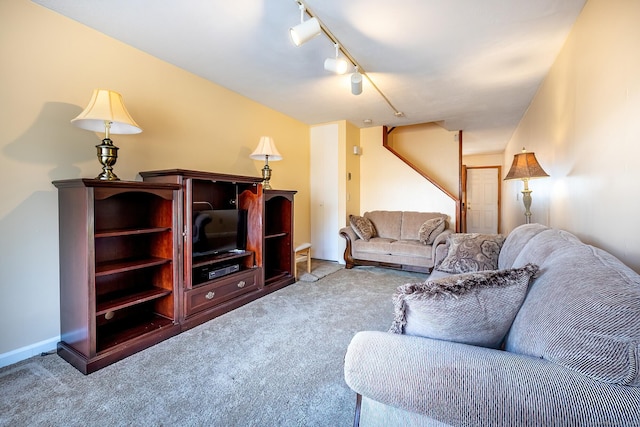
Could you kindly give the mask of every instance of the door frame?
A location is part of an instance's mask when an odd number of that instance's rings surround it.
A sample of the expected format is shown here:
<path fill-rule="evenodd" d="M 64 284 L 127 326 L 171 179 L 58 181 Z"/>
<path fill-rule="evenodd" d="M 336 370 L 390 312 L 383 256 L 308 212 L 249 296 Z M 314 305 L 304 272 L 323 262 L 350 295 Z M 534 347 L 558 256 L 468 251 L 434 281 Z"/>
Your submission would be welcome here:
<path fill-rule="evenodd" d="M 468 176 L 467 171 L 470 169 L 497 169 L 497 180 L 498 178 L 497 187 L 498 191 L 497 198 L 497 232 L 501 233 L 501 193 L 502 187 L 500 179 L 502 175 L 501 172 L 502 166 L 498 165 L 492 166 L 470 166 L 462 165 L 462 184 L 463 198 L 462 203 L 463 207 L 462 211 L 463 223 L 463 232 L 467 233 L 467 182 Z"/>

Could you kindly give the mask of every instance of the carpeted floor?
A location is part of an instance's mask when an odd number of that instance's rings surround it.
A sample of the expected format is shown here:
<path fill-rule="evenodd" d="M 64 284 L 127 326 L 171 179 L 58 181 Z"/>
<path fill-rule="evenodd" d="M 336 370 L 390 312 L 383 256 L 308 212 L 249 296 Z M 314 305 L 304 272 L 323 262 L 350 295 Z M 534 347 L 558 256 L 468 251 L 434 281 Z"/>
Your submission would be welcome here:
<path fill-rule="evenodd" d="M 300 281 L 87 376 L 83 375 L 55 354 L 40 356 L 0 369 L 0 426 L 180 425 L 185 426 L 349 426 L 353 423 L 355 396 L 343 381 L 343 358 L 350 339 L 359 330 L 387 330 L 393 317 L 391 297 L 396 287 L 405 283 L 425 280 L 426 275 L 365 267 L 346 270 L 337 264 L 314 261 L 312 274 L 316 281 Z"/>

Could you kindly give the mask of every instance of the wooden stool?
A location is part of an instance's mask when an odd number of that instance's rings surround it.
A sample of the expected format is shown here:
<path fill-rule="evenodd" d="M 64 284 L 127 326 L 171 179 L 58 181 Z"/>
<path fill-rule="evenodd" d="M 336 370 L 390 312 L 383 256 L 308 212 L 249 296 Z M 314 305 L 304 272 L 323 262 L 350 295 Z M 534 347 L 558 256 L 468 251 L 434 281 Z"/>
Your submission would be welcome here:
<path fill-rule="evenodd" d="M 294 251 L 295 256 L 294 271 L 294 276 L 297 281 L 298 276 L 297 263 L 307 260 L 307 273 L 311 273 L 311 243 L 303 243 L 296 247 Z"/>

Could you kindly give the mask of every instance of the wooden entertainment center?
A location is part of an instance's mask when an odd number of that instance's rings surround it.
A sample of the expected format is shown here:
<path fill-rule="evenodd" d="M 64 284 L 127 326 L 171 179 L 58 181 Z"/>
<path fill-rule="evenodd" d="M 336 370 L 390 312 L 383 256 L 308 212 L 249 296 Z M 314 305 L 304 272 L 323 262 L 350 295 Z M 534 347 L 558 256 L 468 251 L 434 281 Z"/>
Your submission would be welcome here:
<path fill-rule="evenodd" d="M 142 172 L 143 182 L 109 181 L 78 179 L 55 181 L 59 196 L 61 332 L 58 354 L 86 375 L 92 372 L 294 282 L 293 225 L 294 191 L 264 190 L 260 178 L 176 169 Z M 193 218 L 204 209 L 210 212 L 238 210 L 239 232 L 244 247 L 226 251 L 197 252 L 194 248 L 194 229 L 198 228 Z"/>

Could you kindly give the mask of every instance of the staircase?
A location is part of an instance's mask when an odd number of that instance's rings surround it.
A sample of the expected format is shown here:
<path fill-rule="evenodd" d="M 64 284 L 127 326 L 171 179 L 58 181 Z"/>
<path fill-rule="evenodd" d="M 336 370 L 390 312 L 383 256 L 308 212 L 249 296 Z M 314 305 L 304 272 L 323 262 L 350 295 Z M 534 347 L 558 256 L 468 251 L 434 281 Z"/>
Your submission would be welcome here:
<path fill-rule="evenodd" d="M 462 196 L 462 184 L 463 180 L 462 173 L 462 131 L 458 131 L 458 195 L 455 195 L 435 179 L 402 154 L 389 144 L 389 135 L 396 128 L 390 128 L 383 126 L 383 146 L 404 163 L 415 171 L 439 190 L 455 202 L 456 210 L 456 232 L 462 232 L 464 222 L 465 224 L 464 211 L 461 200 Z"/>

